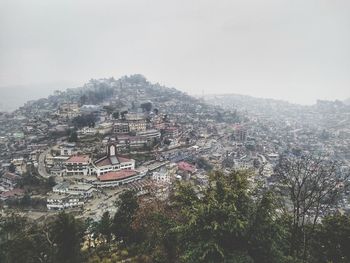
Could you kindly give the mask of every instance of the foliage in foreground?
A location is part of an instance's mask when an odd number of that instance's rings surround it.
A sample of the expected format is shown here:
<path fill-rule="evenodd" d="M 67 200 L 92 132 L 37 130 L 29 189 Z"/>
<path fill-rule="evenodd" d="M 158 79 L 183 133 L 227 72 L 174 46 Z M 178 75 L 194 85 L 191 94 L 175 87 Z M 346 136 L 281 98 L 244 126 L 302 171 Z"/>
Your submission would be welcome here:
<path fill-rule="evenodd" d="M 304 235 L 294 234 L 293 219 L 277 206 L 277 197 L 269 191 L 259 194 L 252 190 L 249 184 L 249 173 L 240 170 L 227 175 L 217 172 L 211 174 L 208 188 L 199 195 L 191 185 L 184 183 L 179 183 L 167 202 L 153 199 L 140 199 L 131 191 L 123 193 L 117 205 L 118 209 L 115 215 L 105 213 L 99 222 L 83 222 L 66 213 L 62 213 L 47 222 L 31 222 L 17 215 L 2 217 L 0 221 L 0 262 L 60 262 L 64 263 L 85 262 L 146 262 L 197 262 L 267 263 L 280 262 L 293 263 L 302 262 L 350 262 L 350 217 L 343 215 L 335 215 L 324 218 L 321 223 L 316 225 L 310 236 L 306 252 L 301 257 L 292 252 L 295 245 L 295 237 Z M 302 230 L 314 226 L 306 224 Z"/>

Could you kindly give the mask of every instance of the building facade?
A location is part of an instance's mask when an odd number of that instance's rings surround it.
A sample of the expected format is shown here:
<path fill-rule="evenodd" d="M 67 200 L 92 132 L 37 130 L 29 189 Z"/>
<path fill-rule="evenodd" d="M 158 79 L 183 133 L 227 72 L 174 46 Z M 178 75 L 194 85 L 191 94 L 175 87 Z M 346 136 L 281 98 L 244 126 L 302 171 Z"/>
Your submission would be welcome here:
<path fill-rule="evenodd" d="M 124 170 L 134 170 L 135 168 L 135 160 L 126 158 L 119 156 L 117 156 L 117 147 L 114 143 L 110 143 L 107 147 L 107 155 L 93 163 L 93 173 L 97 175 L 97 177 L 98 177 L 109 172 Z"/>

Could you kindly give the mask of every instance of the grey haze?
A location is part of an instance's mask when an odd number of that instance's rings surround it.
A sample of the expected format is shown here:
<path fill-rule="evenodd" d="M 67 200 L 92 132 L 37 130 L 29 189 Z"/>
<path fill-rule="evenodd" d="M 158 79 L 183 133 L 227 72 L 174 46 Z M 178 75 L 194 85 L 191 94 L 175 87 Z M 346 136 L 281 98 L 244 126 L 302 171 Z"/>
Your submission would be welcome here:
<path fill-rule="evenodd" d="M 92 0 L 0 0 L 0 86 L 5 87 L 16 85 L 28 90 L 26 94 L 36 94 L 39 87 L 41 92 L 46 85 L 48 90 L 52 90 L 50 83 L 66 83 L 60 88 L 67 88 L 82 84 L 92 78 L 119 77 L 126 74 L 141 73 L 151 81 L 178 88 L 191 94 L 214 93 L 236 93 L 282 99 L 304 104 L 314 103 L 316 99 L 344 99 L 350 96 L 350 0 L 233 0 L 229 1 L 183 0 L 168 1 L 164 0 Z"/>

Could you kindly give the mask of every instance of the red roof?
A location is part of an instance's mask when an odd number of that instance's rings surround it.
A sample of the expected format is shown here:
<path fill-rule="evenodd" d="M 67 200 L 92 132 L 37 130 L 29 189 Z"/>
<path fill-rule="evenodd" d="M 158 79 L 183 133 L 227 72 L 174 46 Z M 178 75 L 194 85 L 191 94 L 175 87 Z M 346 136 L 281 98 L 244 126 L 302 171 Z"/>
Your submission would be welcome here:
<path fill-rule="evenodd" d="M 133 170 L 122 170 L 114 172 L 109 172 L 105 174 L 99 176 L 98 179 L 101 181 L 116 181 L 120 180 L 137 175 L 137 172 Z"/>
<path fill-rule="evenodd" d="M 1 193 L 0 196 L 2 199 L 6 199 L 12 197 L 18 196 L 22 196 L 24 195 L 24 191 L 23 189 L 15 188 L 15 189 L 5 192 Z"/>
<path fill-rule="evenodd" d="M 68 163 L 88 163 L 90 159 L 91 158 L 87 155 L 74 155 L 76 156 L 72 156 L 67 160 L 64 162 Z"/>
<path fill-rule="evenodd" d="M 182 162 L 184 161 L 178 163 L 178 168 L 181 170 L 189 172 L 194 173 L 196 170 L 195 166 L 190 164 L 186 162 Z"/>
<path fill-rule="evenodd" d="M 113 165 L 110 159 L 110 158 L 105 156 L 104 158 L 103 156 L 103 158 L 96 161 L 95 160 L 95 165 L 98 167 Z M 124 163 L 132 161 L 130 160 L 132 159 L 123 158 L 125 157 L 116 156 L 116 157 L 119 162 L 120 163 Z"/>
<path fill-rule="evenodd" d="M 121 163 L 129 162 L 132 160 L 127 158 L 122 157 L 118 157 L 118 159 L 120 162 Z"/>
<path fill-rule="evenodd" d="M 109 158 L 105 157 L 103 157 L 103 158 L 96 161 L 95 164 L 97 167 L 106 166 L 111 165 L 111 162 Z"/>
<path fill-rule="evenodd" d="M 2 177 L 12 181 L 19 180 L 20 178 L 21 177 L 16 174 L 8 172 L 6 172 Z"/>

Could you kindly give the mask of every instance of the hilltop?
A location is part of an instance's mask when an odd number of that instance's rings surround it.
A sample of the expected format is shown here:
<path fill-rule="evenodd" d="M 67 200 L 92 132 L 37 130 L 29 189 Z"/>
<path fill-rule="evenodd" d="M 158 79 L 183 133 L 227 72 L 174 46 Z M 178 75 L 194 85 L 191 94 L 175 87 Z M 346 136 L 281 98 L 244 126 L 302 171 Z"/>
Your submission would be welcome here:
<path fill-rule="evenodd" d="M 50 96 L 36 100 L 29 101 L 23 106 L 15 111 L 16 114 L 21 114 L 28 117 L 34 116 L 52 115 L 52 113 L 57 112 L 63 104 L 76 104 L 80 107 L 88 108 L 92 105 L 97 105 L 102 106 L 109 114 L 112 111 L 124 112 L 122 111 L 139 111 L 142 104 L 151 103 L 153 108 L 166 114 L 175 112 L 183 114 L 184 121 L 193 118 L 198 118 L 198 115 L 194 116 L 193 113 L 203 114 L 204 119 L 210 115 L 216 115 L 224 121 L 235 121 L 237 116 L 232 117 L 228 111 L 224 111 L 221 107 L 208 104 L 203 101 L 176 89 L 163 86 L 158 83 L 150 83 L 144 76 L 139 74 L 124 76 L 118 79 L 112 78 L 92 79 L 81 87 L 74 88 L 70 88 L 64 91 L 57 90 Z"/>

